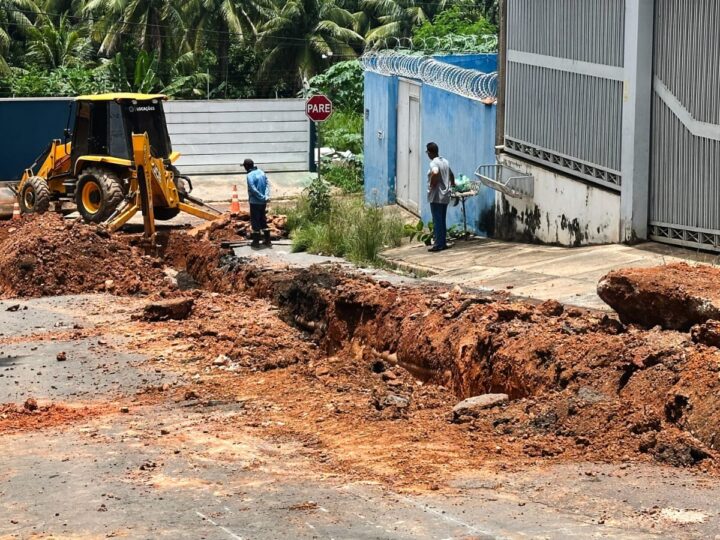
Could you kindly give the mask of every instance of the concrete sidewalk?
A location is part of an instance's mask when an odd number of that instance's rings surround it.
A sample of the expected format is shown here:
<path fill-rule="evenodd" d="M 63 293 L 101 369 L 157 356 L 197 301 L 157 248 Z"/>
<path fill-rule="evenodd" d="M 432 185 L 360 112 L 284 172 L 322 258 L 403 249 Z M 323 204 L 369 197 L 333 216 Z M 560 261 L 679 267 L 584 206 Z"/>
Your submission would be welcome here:
<path fill-rule="evenodd" d="M 650 242 L 634 246 L 620 245 L 609 245 L 572 248 L 514 243 L 479 238 L 466 241 L 457 241 L 451 249 L 438 253 L 429 253 L 424 245 L 414 243 L 384 252 L 382 256 L 391 265 L 400 269 L 427 276 L 433 281 L 494 290 L 511 290 L 514 295 L 544 300 L 555 299 L 561 302 L 582 307 L 611 310 L 596 294 L 597 281 L 610 270 L 626 267 L 647 267 L 683 261 L 694 263 L 716 264 L 720 262 L 720 255 L 704 253 Z"/>

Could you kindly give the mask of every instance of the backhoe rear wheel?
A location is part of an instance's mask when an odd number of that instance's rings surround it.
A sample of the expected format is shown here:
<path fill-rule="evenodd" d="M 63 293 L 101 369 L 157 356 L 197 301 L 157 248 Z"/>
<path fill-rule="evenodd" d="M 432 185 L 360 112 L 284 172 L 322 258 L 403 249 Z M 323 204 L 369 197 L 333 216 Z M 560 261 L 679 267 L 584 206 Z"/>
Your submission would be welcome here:
<path fill-rule="evenodd" d="M 48 211 L 51 197 L 49 188 L 46 180 L 41 177 L 35 176 L 29 178 L 23 185 L 19 194 L 19 204 L 22 213 L 36 213 L 41 214 Z"/>
<path fill-rule="evenodd" d="M 117 174 L 111 170 L 99 167 L 88 167 L 83 170 L 76 187 L 76 203 L 78 211 L 86 222 L 99 223 L 107 219 L 115 210 L 124 198 L 122 184 Z"/>

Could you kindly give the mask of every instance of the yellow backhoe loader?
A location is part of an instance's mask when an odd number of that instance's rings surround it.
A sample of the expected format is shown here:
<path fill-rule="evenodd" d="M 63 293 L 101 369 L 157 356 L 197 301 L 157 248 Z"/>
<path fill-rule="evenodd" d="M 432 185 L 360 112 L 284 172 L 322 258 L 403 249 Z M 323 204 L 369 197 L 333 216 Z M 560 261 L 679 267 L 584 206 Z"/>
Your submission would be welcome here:
<path fill-rule="evenodd" d="M 173 164 L 181 154 L 172 151 L 163 108 L 165 96 L 128 93 L 80 96 L 76 99 L 73 130 L 65 130 L 65 141 L 53 140 L 44 153 L 24 173 L 16 189 L 22 213 L 42 213 L 48 211 L 52 202 L 59 208 L 72 202 L 85 221 L 105 224 L 110 231 L 116 231 L 139 211 L 143 212 L 145 237 L 154 239 L 156 219 L 168 220 L 183 212 L 208 220 L 216 219 L 221 213 L 191 196 L 192 184 L 189 178 L 182 176 Z"/>

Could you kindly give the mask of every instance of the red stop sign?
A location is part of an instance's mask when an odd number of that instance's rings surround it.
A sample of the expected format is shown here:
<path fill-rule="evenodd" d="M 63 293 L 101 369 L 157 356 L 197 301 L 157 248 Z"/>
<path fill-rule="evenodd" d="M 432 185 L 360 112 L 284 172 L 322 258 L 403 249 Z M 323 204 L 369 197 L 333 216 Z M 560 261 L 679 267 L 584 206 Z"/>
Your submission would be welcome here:
<path fill-rule="evenodd" d="M 333 114 L 333 108 L 331 100 L 326 95 L 315 95 L 307 100 L 305 110 L 307 116 L 314 122 L 324 122 Z"/>

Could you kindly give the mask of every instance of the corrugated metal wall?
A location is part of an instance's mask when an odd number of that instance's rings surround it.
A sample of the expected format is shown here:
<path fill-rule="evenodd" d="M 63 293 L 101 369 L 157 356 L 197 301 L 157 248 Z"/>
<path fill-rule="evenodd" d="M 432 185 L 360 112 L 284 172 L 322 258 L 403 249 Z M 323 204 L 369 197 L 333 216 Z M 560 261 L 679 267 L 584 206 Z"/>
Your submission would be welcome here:
<path fill-rule="evenodd" d="M 308 170 L 310 157 L 310 123 L 305 114 L 305 101 L 300 99 L 254 100 L 203 101 L 169 101 L 165 105 L 168 126 L 174 149 L 182 153 L 178 166 L 186 174 L 235 173 L 241 171 L 243 159 L 250 157 L 267 172 Z"/>
<path fill-rule="evenodd" d="M 506 151 L 614 190 L 620 190 L 621 133 L 622 124 L 625 0 L 578 1 L 574 0 L 508 0 L 507 88 L 506 101 L 505 141 Z"/>
<path fill-rule="evenodd" d="M 720 34 L 716 28 L 720 17 L 720 3 L 716 0 L 694 0 L 690 3 L 676 0 L 655 0 L 655 35 L 652 157 L 651 170 L 650 233 L 653 239 L 670 243 L 716 250 L 720 249 L 720 136 Z"/>

